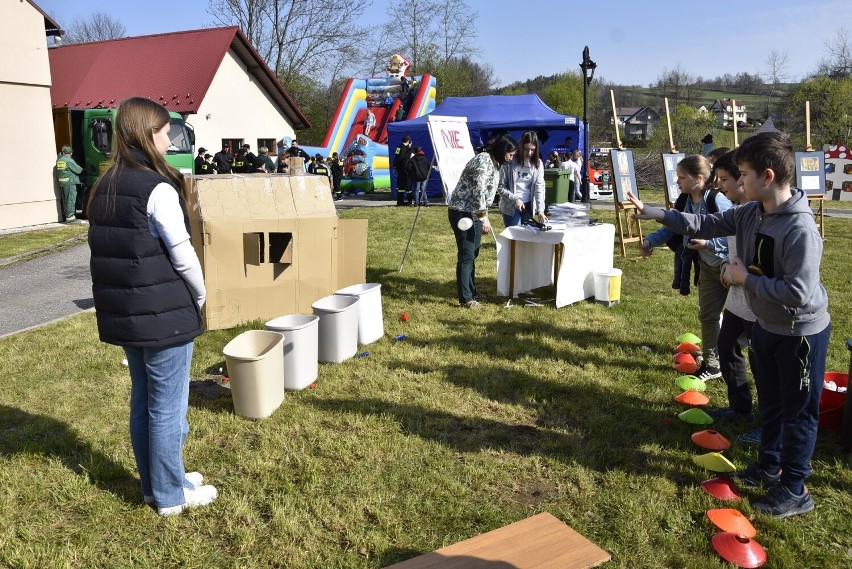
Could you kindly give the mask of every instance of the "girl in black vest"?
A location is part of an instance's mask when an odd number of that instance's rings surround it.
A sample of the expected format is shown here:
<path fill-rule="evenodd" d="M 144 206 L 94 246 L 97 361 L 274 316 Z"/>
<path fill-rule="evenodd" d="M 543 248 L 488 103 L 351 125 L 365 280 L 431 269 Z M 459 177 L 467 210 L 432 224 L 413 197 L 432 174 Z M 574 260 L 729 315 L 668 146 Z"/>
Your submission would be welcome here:
<path fill-rule="evenodd" d="M 100 340 L 124 347 L 131 378 L 130 403 L 130 433 L 144 500 L 164 516 L 178 514 L 188 507 L 207 505 L 217 498 L 217 488 L 203 484 L 203 476 L 197 472 L 185 473 L 181 450 L 189 430 L 187 419 L 189 376 L 194 338 L 203 332 L 201 313 L 206 294 L 200 263 L 190 242 L 185 203 L 181 194 L 182 177 L 163 158 L 169 146 L 170 116 L 164 107 L 145 98 L 129 98 L 118 106 L 115 122 L 115 146 L 111 166 L 92 189 L 89 205 L 91 268 L 95 308 Z"/>

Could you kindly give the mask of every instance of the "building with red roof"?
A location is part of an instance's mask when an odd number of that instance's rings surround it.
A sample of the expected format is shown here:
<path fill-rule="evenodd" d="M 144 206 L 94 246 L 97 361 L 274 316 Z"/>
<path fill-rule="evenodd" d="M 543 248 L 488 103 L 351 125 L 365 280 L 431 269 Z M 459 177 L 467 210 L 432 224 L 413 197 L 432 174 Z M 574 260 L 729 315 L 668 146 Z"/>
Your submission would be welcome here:
<path fill-rule="evenodd" d="M 50 74 L 48 62 L 47 36 L 59 33 L 58 24 L 32 1 L 22 2 L 5 2 L 0 20 L 0 49 L 7 55 L 0 62 L 0 98 L 3 102 L 4 115 L 0 123 L 0 169 L 4 178 L 0 185 L 0 230 L 54 222 L 59 219 L 58 193 L 53 174 L 56 157 L 50 106 Z"/>
<path fill-rule="evenodd" d="M 275 146 L 275 141 L 286 136 L 294 137 L 296 130 L 310 127 L 307 119 L 239 28 L 233 26 L 185 31 L 61 46 L 51 49 L 49 55 L 52 80 L 51 99 L 53 108 L 79 108 L 112 107 L 130 96 L 143 96 L 163 104 L 167 109 L 180 113 L 195 130 L 197 146 L 217 151 L 225 144 L 249 143 L 255 152 L 260 145 Z"/>

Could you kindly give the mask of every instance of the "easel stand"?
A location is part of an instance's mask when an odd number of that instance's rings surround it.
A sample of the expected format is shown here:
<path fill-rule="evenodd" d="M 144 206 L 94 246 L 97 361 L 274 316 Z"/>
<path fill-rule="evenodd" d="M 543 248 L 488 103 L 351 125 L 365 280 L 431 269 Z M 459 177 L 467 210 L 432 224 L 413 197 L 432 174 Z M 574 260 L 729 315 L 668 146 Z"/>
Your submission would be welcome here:
<path fill-rule="evenodd" d="M 808 198 L 809 207 L 813 207 L 810 202 L 818 201 L 818 205 L 816 206 L 817 212 L 815 216 L 816 220 L 816 224 L 820 231 L 821 237 L 825 240 L 825 208 L 824 204 L 825 200 L 823 195 L 809 195 Z"/>
<path fill-rule="evenodd" d="M 626 244 L 636 242 L 641 245 L 643 239 L 641 227 L 639 220 L 631 217 L 638 210 L 635 206 L 629 203 L 619 203 L 614 199 L 616 214 L 616 226 L 620 241 L 622 257 L 627 257 Z"/>

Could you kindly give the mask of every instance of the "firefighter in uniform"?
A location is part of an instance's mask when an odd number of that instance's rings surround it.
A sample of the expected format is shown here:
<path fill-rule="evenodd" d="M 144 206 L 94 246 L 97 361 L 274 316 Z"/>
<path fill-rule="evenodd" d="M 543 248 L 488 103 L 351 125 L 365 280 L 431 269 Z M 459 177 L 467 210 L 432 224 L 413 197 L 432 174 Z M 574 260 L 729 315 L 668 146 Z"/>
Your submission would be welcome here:
<path fill-rule="evenodd" d="M 62 147 L 61 152 L 57 158 L 56 166 L 57 178 L 62 193 L 64 222 L 69 223 L 76 221 L 75 208 L 77 193 L 77 185 L 81 183 L 78 175 L 82 172 L 82 169 L 72 157 L 72 148 L 66 145 Z"/>

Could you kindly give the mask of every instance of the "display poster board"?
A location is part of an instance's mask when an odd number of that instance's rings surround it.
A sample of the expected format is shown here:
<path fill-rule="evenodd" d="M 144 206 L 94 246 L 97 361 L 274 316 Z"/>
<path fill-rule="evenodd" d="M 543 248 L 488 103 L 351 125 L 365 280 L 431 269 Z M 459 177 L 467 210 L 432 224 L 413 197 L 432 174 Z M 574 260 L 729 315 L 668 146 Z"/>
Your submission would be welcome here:
<path fill-rule="evenodd" d="M 448 203 L 465 166 L 474 156 L 474 151 L 467 126 L 467 118 L 465 117 L 427 115 L 426 119 L 430 136 L 435 153 L 434 162 L 439 171 L 446 203 Z"/>
<path fill-rule="evenodd" d="M 796 186 L 800 189 L 804 190 L 808 195 L 817 195 L 824 196 L 826 191 L 825 166 L 825 156 L 824 152 L 818 151 L 810 152 L 795 152 L 796 178 Z"/>
<path fill-rule="evenodd" d="M 685 153 L 662 153 L 662 164 L 664 176 L 665 187 L 665 191 L 667 206 L 671 207 L 676 201 L 680 193 L 680 189 L 677 182 L 677 164 L 685 157 Z"/>
<path fill-rule="evenodd" d="M 611 149 L 610 156 L 612 176 L 615 187 L 616 197 L 616 201 L 621 204 L 628 203 L 626 197 L 627 192 L 630 192 L 639 199 L 639 191 L 636 182 L 634 162 L 632 150 Z"/>

